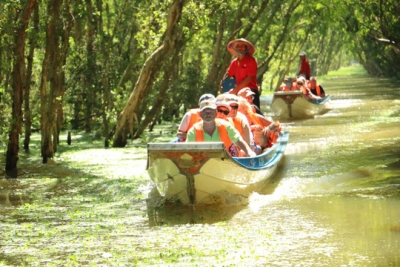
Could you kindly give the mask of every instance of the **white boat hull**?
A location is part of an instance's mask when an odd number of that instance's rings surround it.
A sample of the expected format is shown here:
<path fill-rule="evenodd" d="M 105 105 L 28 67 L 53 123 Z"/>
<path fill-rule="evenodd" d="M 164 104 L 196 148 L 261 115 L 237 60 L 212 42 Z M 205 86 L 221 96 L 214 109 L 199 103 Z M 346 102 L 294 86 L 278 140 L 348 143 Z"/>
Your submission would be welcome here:
<path fill-rule="evenodd" d="M 307 99 L 300 91 L 293 91 L 291 92 L 275 92 L 271 105 L 271 109 L 275 115 L 282 119 L 299 119 L 312 117 L 316 115 L 322 115 L 328 112 L 332 109 L 330 103 L 330 96 L 327 96 L 321 100 L 316 101 Z"/>
<path fill-rule="evenodd" d="M 182 204 L 197 204 L 206 203 L 210 195 L 214 195 L 220 192 L 227 192 L 233 195 L 240 195 L 246 197 L 262 185 L 274 174 L 283 155 L 288 139 L 289 134 L 285 131 L 276 144 L 266 152 L 253 158 L 232 158 L 225 150 L 223 143 L 156 143 L 148 144 L 148 171 L 150 178 L 154 183 L 162 197 L 175 197 L 179 199 Z"/>

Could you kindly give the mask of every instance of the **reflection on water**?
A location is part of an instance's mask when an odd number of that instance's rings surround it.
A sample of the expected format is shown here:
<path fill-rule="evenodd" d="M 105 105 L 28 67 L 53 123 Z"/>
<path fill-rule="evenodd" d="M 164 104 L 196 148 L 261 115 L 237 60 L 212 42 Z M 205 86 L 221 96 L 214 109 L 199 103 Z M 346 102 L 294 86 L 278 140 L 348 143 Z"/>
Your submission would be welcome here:
<path fill-rule="evenodd" d="M 0 232 L 6 233 L 11 241 L 0 240 L 0 264 L 8 254 L 10 259 L 5 264 L 16 262 L 15 266 L 21 266 L 21 247 L 30 248 L 32 261 L 40 265 L 61 259 L 71 259 L 71 264 L 61 264 L 57 266 L 73 266 L 88 265 L 89 261 L 77 262 L 84 253 L 92 249 L 90 260 L 95 259 L 98 266 L 131 266 L 132 262 L 138 261 L 138 266 L 164 266 L 164 259 L 174 260 L 167 266 L 372 266 L 400 266 L 400 100 L 400 87 L 393 84 L 386 85 L 386 80 L 350 77 L 323 81 L 324 89 L 332 95 L 333 110 L 326 114 L 312 119 L 283 122 L 284 128 L 290 131 L 290 139 L 281 166 L 266 186 L 246 199 L 232 198 L 219 201 L 217 205 L 186 207 L 169 202 L 160 203 L 152 194 L 145 204 L 138 195 L 149 188 L 140 178 L 130 179 L 132 170 L 137 173 L 144 171 L 145 160 L 131 162 L 131 158 L 125 157 L 117 162 L 113 174 L 119 180 L 96 178 L 73 182 L 75 178 L 49 182 L 50 186 L 43 205 L 43 214 L 30 214 L 27 196 L 21 194 L 23 187 L 31 187 L 26 192 L 36 192 L 32 181 L 22 183 L 15 181 L 0 180 L 0 215 L 3 219 Z M 109 160 L 99 164 L 93 163 L 90 168 L 99 167 L 98 174 L 102 173 L 100 166 L 110 165 Z M 20 219 L 11 213 L 26 205 Z M 115 198 L 114 193 L 124 195 L 123 199 Z M 23 235 L 13 235 L 14 228 Z M 264 105 L 264 111 L 271 116 L 269 109 Z M 121 264 L 109 264 L 108 259 Z M 122 150 L 111 150 L 117 154 Z M 31 235 L 30 230 L 38 232 Z"/>
<path fill-rule="evenodd" d="M 17 191 L 21 188 L 19 182 L 14 180 L 10 180 L 0 179 L 0 207 L 15 207 L 21 205 L 22 205 L 27 202 L 28 202 L 28 200 L 27 196 L 23 195 Z M 3 209 L 0 208 L 0 213 Z"/>
<path fill-rule="evenodd" d="M 388 81 L 363 78 L 335 79 L 324 81 L 324 87 L 332 97 L 332 111 L 322 116 L 317 116 L 313 119 L 289 121 L 282 124 L 291 134 L 284 161 L 280 169 L 270 184 L 265 187 L 262 192 L 252 194 L 246 207 L 241 207 L 228 215 L 227 210 L 221 209 L 221 216 L 214 216 L 215 220 L 203 215 L 202 211 L 193 211 L 175 216 L 182 218 L 186 216 L 201 217 L 205 223 L 229 220 L 228 224 L 243 227 L 243 232 L 250 225 L 263 224 L 270 232 L 271 238 L 269 246 L 264 246 L 264 255 L 273 255 L 273 259 L 267 260 L 264 266 L 400 266 L 400 115 L 400 86 L 394 89 L 392 84 L 382 87 Z M 266 115 L 273 116 L 266 104 L 270 103 L 270 97 L 263 97 L 262 102 Z M 182 212 L 177 209 L 172 212 L 163 210 L 169 215 Z M 219 214 L 214 210 L 208 214 Z"/>
<path fill-rule="evenodd" d="M 257 211 L 250 210 L 242 216 L 246 221 L 240 220 L 236 223 L 245 223 L 249 220 L 261 220 L 268 221 L 275 233 L 273 237 L 278 245 L 274 257 L 275 262 L 280 262 L 283 266 L 289 253 L 291 264 L 304 261 L 308 264 L 294 266 L 399 266 L 400 233 L 393 230 L 400 224 L 399 199 L 373 198 L 359 198 L 328 195 L 291 196 L 287 191 L 287 195 L 277 199 L 272 199 L 268 197 L 257 196 L 254 201 L 258 202 L 259 207 Z"/>
<path fill-rule="evenodd" d="M 209 224 L 228 221 L 236 214 L 246 206 L 240 205 L 230 206 L 212 205 L 198 206 L 194 208 L 186 206 L 170 204 L 157 207 L 152 207 L 148 204 L 148 208 L 149 226 L 171 226 L 185 224 L 201 224 L 205 223 Z"/>
<path fill-rule="evenodd" d="M 399 95 L 399 85 L 397 90 L 391 85 L 387 87 L 392 89 L 382 91 L 382 87 L 373 79 L 366 81 L 358 79 L 359 85 L 349 85 L 350 88 L 336 87 L 335 81 L 331 84 L 327 80 L 325 88 L 329 88 L 334 109 L 329 113 L 311 120 L 288 123 L 291 133 L 290 145 L 286 152 L 286 172 L 280 184 L 272 195 L 258 196 L 256 201 L 260 211 L 269 209 L 275 206 L 274 213 L 281 214 L 280 224 L 289 224 L 288 228 L 295 227 L 288 222 L 296 221 L 301 224 L 316 225 L 315 230 L 324 229 L 328 234 L 310 239 L 322 251 L 333 258 L 323 260 L 320 266 L 325 262 L 333 265 L 358 266 L 400 266 L 400 169 L 398 164 L 400 157 L 400 120 L 398 110 L 400 110 Z M 303 235 L 311 234 L 314 228 L 303 227 L 299 232 Z M 313 265 L 317 266 L 319 256 L 315 255 Z M 364 83 L 369 83 L 368 91 L 365 90 Z M 304 252 L 308 246 L 299 245 Z M 297 217 L 291 219 L 292 213 Z"/>

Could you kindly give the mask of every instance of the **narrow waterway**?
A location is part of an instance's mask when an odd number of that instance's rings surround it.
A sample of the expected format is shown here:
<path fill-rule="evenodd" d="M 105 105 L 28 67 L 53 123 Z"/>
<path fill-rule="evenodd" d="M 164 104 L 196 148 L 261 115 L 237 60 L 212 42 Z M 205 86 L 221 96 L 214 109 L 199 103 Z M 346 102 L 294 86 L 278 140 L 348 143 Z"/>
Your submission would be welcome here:
<path fill-rule="evenodd" d="M 163 215 L 159 222 L 172 224 L 182 222 L 210 223 L 226 220 L 228 225 L 241 233 L 237 238 L 241 248 L 254 250 L 254 260 L 249 261 L 247 266 L 400 266 L 400 84 L 396 85 L 385 79 L 370 78 L 363 76 L 350 76 L 323 80 L 323 85 L 327 93 L 331 94 L 333 110 L 327 114 L 306 120 L 282 121 L 284 128 L 290 131 L 290 140 L 281 166 L 278 172 L 261 193 L 255 193 L 250 197 L 248 206 L 228 208 L 223 211 L 198 210 L 192 213 L 169 209 L 159 211 L 158 215 Z M 263 97 L 265 115 L 274 116 L 268 106 L 271 97 Z M 262 232 L 268 231 L 268 237 L 254 233 L 254 227 L 260 227 Z"/>
<path fill-rule="evenodd" d="M 285 260 L 295 266 L 400 266 L 400 83 L 396 86 L 384 79 L 358 77 L 333 78 L 322 82 L 327 92 L 332 95 L 332 111 L 322 116 L 318 116 L 313 119 L 286 122 L 285 126 L 291 133 L 290 141 L 285 154 L 285 161 L 278 175 L 277 185 L 271 189 L 267 188 L 266 195 L 253 196 L 247 215 L 256 218 L 262 214 L 263 218 L 280 231 L 279 239 L 287 246 L 278 246 L 281 251 L 274 261 L 278 265 L 284 265 Z"/>
<path fill-rule="evenodd" d="M 83 137 L 75 134 L 73 144 L 57 156 L 54 164 L 41 165 L 41 159 L 21 154 L 23 164 L 20 170 L 21 176 L 18 180 L 0 180 L 0 266 L 247 266 L 315 266 L 400 267 L 400 85 L 385 79 L 369 78 L 365 76 L 342 76 L 325 79 L 322 83 L 327 93 L 332 95 L 332 112 L 311 119 L 281 122 L 284 128 L 290 131 L 290 139 L 282 162 L 277 172 L 263 189 L 241 202 L 234 198 L 226 200 L 222 206 L 188 207 L 163 202 L 153 196 L 152 186 L 146 174 L 146 140 L 137 140 L 124 149 L 103 149 L 103 142 L 76 141 Z M 267 105 L 271 98 L 263 97 L 263 110 L 267 116 L 273 116 Z M 175 133 L 175 126 L 168 125 L 168 132 Z"/>

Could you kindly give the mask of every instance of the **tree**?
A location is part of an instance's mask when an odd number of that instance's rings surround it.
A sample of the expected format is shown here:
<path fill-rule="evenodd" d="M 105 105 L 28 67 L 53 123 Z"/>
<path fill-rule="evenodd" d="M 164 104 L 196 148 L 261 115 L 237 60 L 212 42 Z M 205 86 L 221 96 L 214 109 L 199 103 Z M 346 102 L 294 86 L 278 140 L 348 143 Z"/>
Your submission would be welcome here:
<path fill-rule="evenodd" d="M 39 5 L 35 3 L 33 13 L 33 29 L 29 37 L 29 50 L 27 58 L 27 70 L 25 75 L 25 79 L 24 104 L 25 130 L 24 145 L 24 151 L 29 153 L 29 148 L 30 138 L 32 130 L 32 112 L 30 106 L 30 96 L 32 79 L 33 65 L 33 60 L 35 48 L 37 44 L 38 35 L 39 15 Z"/>
<path fill-rule="evenodd" d="M 62 100 L 65 90 L 64 72 L 63 67 L 66 63 L 66 59 L 69 45 L 69 32 L 72 26 L 72 18 L 69 11 L 69 1 L 67 0 L 64 3 L 65 21 L 63 21 L 62 10 L 63 0 L 50 0 L 47 10 L 46 37 L 46 47 L 44 59 L 42 63 L 41 90 L 41 151 L 43 163 L 47 163 L 48 159 L 53 158 L 55 150 L 57 150 L 58 136 L 61 126 L 63 113 L 62 110 Z"/>
<path fill-rule="evenodd" d="M 6 157 L 6 175 L 11 178 L 15 178 L 18 176 L 17 165 L 19 149 L 19 136 L 22 132 L 22 108 L 24 84 L 25 60 L 25 50 L 26 30 L 28 26 L 31 14 L 35 4 L 36 4 L 36 0 L 27 0 L 22 2 L 22 9 L 17 11 L 18 17 L 15 26 L 15 43 L 13 57 L 14 59 L 12 75 L 13 100 L 12 109 L 12 117 L 13 119 L 11 123 L 9 135 L 9 140 Z"/>
<path fill-rule="evenodd" d="M 151 86 L 155 79 L 157 74 L 162 66 L 165 60 L 175 48 L 179 37 L 180 31 L 178 27 L 179 20 L 180 20 L 185 2 L 185 0 L 174 0 L 169 9 L 167 20 L 167 26 L 163 38 L 162 43 L 146 61 L 140 73 L 140 75 L 126 104 L 119 116 L 114 137 L 113 144 L 114 147 L 124 147 L 127 142 L 127 133 L 132 131 L 132 124 L 139 101 L 144 97 L 143 94 L 146 89 Z"/>

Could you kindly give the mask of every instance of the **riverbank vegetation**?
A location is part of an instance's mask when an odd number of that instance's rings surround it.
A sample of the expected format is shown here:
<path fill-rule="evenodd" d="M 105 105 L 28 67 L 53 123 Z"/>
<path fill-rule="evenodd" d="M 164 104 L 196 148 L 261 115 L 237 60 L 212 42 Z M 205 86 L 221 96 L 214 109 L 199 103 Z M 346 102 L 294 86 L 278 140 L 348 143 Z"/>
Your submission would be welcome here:
<path fill-rule="evenodd" d="M 181 116 L 186 109 L 196 106 L 198 96 L 205 92 L 217 94 L 220 81 L 231 59 L 230 54 L 226 50 L 226 44 L 232 39 L 245 38 L 254 43 L 259 66 L 257 80 L 264 91 L 274 90 L 281 82 L 285 75 L 295 75 L 298 67 L 298 53 L 305 50 L 315 75 L 321 76 L 357 60 L 371 75 L 399 78 L 398 5 L 396 1 L 384 1 L 377 7 L 376 1 L 332 1 L 325 3 L 313 0 L 271 1 L 193 1 L 175 0 L 150 3 L 135 0 L 111 1 L 50 0 L 46 1 L 20 0 L 0 4 L 0 141 L 0 145 L 7 148 L 5 166 L 7 177 L 18 178 L 17 164 L 20 151 L 30 151 L 32 132 L 39 132 L 41 136 L 41 155 L 43 163 L 50 162 L 57 152 L 61 131 L 82 131 L 103 137 L 104 147 L 126 147 L 128 140 L 140 138 L 148 127 L 152 128 L 161 121 L 171 121 Z"/>

